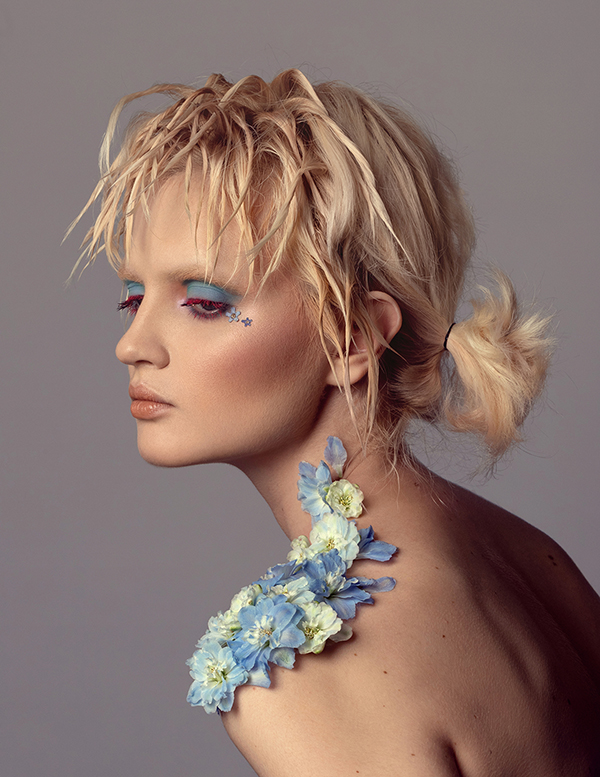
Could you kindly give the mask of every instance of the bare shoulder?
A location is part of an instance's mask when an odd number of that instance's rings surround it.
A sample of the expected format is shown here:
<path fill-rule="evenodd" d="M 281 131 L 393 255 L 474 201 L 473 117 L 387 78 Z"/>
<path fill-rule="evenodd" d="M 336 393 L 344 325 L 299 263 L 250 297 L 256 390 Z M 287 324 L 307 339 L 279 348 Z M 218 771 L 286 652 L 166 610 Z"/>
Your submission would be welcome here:
<path fill-rule="evenodd" d="M 384 655 L 388 642 L 380 643 L 380 650 L 372 650 L 371 640 L 377 637 L 363 611 L 356 619 L 354 637 L 350 642 L 327 646 L 321 655 L 297 656 L 295 668 L 291 671 L 276 667 L 272 673 L 272 686 L 268 689 L 246 686 L 238 689 L 233 710 L 223 716 L 223 722 L 231 738 L 260 777 L 345 777 L 356 774 L 365 777 L 396 777 L 401 774 L 417 777 L 457 777 L 461 776 L 449 738 L 415 683 L 407 683 L 412 673 L 392 652 Z"/>
<path fill-rule="evenodd" d="M 600 598 L 564 549 L 545 533 L 499 507 L 461 489 L 464 496 L 466 530 L 476 538 L 470 551 L 475 557 L 480 556 L 475 565 L 481 574 L 491 576 L 495 581 L 499 576 L 513 595 L 529 604 L 532 616 L 546 621 L 550 619 L 578 654 L 600 687 Z"/>
<path fill-rule="evenodd" d="M 375 606 L 362 606 L 353 622 L 354 636 L 350 641 L 327 648 L 321 655 L 298 656 L 294 670 L 274 668 L 272 689 L 239 687 L 233 711 L 223 716 L 226 730 L 260 776 L 361 775 L 466 775 L 486 773 L 501 766 L 507 773 L 536 776 L 589 774 L 600 723 L 600 601 L 566 553 L 542 533 L 483 500 L 458 490 L 452 507 L 399 526 L 396 536 L 381 535 L 401 547 L 397 558 L 385 566 L 367 561 L 357 573 L 372 577 L 390 573 L 398 581 L 394 591 L 377 595 Z"/>
<path fill-rule="evenodd" d="M 237 689 L 234 709 L 222 717 L 230 736 L 258 774 L 264 777 L 339 777 L 356 774 L 366 777 L 390 777 L 402 774 L 419 776 L 456 777 L 460 774 L 447 730 L 440 720 L 443 716 L 425 690 L 424 681 L 431 682 L 430 663 L 439 664 L 433 653 L 421 650 L 427 639 L 418 617 L 419 605 L 399 586 L 402 563 L 399 559 L 386 565 L 385 573 L 396 577 L 398 584 L 396 591 L 378 595 L 375 606 L 362 606 L 352 624 L 355 633 L 349 642 L 330 645 L 319 655 L 297 656 L 293 671 L 275 667 L 272 672 L 272 686 L 268 689 L 246 686 Z M 371 576 L 381 575 L 383 571 L 380 564 L 371 569 L 365 564 L 359 573 Z M 432 616 L 425 630 L 431 630 Z"/>

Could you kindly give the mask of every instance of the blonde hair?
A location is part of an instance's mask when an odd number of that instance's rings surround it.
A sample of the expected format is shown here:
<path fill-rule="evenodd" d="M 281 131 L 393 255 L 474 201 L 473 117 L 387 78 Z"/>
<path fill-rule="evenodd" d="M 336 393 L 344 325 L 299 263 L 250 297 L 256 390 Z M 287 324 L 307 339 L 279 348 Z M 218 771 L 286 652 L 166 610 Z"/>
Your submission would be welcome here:
<path fill-rule="evenodd" d="M 134 210 L 141 208 L 149 218 L 149 196 L 172 175 L 184 174 L 188 217 L 191 185 L 204 197 L 210 227 L 208 241 L 215 244 L 230 220 L 239 226 L 251 270 L 258 261 L 262 281 L 281 266 L 298 277 L 305 302 L 313 312 L 324 347 L 347 361 L 354 331 L 365 335 L 369 360 L 363 432 L 382 444 L 393 463 L 404 453 L 403 439 L 410 420 L 422 419 L 463 432 L 479 433 L 494 460 L 521 437 L 519 428 L 543 385 L 550 354 L 546 319 L 520 312 L 511 281 L 497 272 L 498 296 L 483 288 L 481 299 L 473 301 L 473 316 L 452 326 L 474 242 L 473 220 L 451 164 L 424 130 L 406 113 L 355 88 L 334 81 L 313 86 L 299 70 L 287 70 L 268 83 L 253 75 L 233 84 L 214 74 L 201 89 L 166 83 L 122 98 L 112 113 L 100 154 L 101 179 L 82 213 L 101 196 L 101 211 L 83 242 L 85 267 L 104 249 L 110 262 L 117 267 L 129 251 Z M 403 313 L 402 327 L 380 360 L 375 349 L 381 338 L 369 312 L 369 291 L 384 291 L 396 299 Z M 161 112 L 139 114 L 129 123 L 120 151 L 112 162 L 109 154 L 119 115 L 127 103 L 150 94 L 168 95 L 173 102 Z M 344 388 L 353 412 L 356 395 L 346 378 Z M 445 357 L 444 340 L 454 362 Z"/>

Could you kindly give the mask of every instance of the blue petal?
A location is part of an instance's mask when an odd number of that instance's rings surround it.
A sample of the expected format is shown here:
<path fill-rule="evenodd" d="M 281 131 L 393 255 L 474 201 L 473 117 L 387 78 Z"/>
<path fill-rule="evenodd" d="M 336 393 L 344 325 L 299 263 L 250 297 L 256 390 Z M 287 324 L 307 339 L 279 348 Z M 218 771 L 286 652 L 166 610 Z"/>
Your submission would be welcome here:
<path fill-rule="evenodd" d="M 289 647 L 275 648 L 271 653 L 269 661 L 279 666 L 290 669 L 293 668 L 295 661 L 295 652 L 293 648 Z M 304 640 L 304 634 L 303 636 L 303 642 Z"/>
<path fill-rule="evenodd" d="M 398 549 L 397 547 L 391 544 L 381 541 L 374 540 L 370 543 L 361 551 L 357 554 L 357 559 L 368 559 L 380 561 L 388 561 Z"/>
<path fill-rule="evenodd" d="M 273 601 L 275 606 L 272 609 L 272 615 L 275 621 L 275 630 L 286 628 L 291 622 L 296 622 L 300 619 L 295 617 L 299 614 L 300 608 L 292 603 L 288 602 L 284 594 L 279 594 L 270 601 Z"/>
<path fill-rule="evenodd" d="M 359 577 L 357 579 L 358 583 L 363 590 L 372 593 L 386 592 L 394 589 L 397 581 L 391 577 L 382 577 L 378 579 L 372 579 Z"/>
<path fill-rule="evenodd" d="M 342 476 L 343 468 L 347 458 L 347 453 L 340 439 L 330 435 L 327 439 L 327 446 L 324 453 L 324 459 L 336 473 L 340 479 Z"/>
<path fill-rule="evenodd" d="M 294 625 L 289 625 L 279 634 L 279 641 L 282 647 L 289 648 L 296 648 L 303 644 L 305 637 L 302 631 Z M 269 660 L 273 660 L 271 657 Z"/>
<path fill-rule="evenodd" d="M 355 614 L 356 605 L 363 603 L 372 604 L 373 600 L 369 593 L 363 590 L 358 578 L 352 578 L 347 580 L 345 585 L 337 591 L 332 594 L 326 601 L 336 612 L 343 620 L 353 618 Z"/>
<path fill-rule="evenodd" d="M 316 468 L 308 462 L 301 461 L 299 465 L 299 475 L 302 477 L 314 478 L 316 474 Z"/>
<path fill-rule="evenodd" d="M 363 596 L 359 597 L 354 595 L 354 596 L 347 598 L 341 596 L 337 596 L 327 599 L 327 603 L 333 608 L 338 616 L 343 620 L 351 619 L 355 617 L 357 604 L 373 604 L 373 598 L 359 589 L 358 590 Z"/>
<path fill-rule="evenodd" d="M 297 483 L 298 487 L 298 500 L 300 500 L 302 509 L 313 517 L 313 522 L 332 512 L 331 507 L 325 502 L 325 490 L 327 486 L 331 485 L 331 473 L 326 463 L 322 461 L 317 469 L 306 463 L 302 462 L 299 469 L 300 473 L 300 478 Z"/>
<path fill-rule="evenodd" d="M 202 699 L 203 688 L 202 684 L 198 680 L 194 680 L 194 681 L 191 685 L 188 693 L 187 700 L 192 706 L 199 706 L 203 704 L 203 697 Z"/>
<path fill-rule="evenodd" d="M 232 640 L 230 646 L 235 656 L 236 660 L 249 674 L 253 672 L 257 666 L 263 662 L 268 661 L 271 650 L 270 645 L 253 645 L 249 643 L 243 638 L 238 641 Z"/>
<path fill-rule="evenodd" d="M 366 528 L 359 529 L 359 533 L 361 538 L 359 544 L 359 552 L 356 559 L 370 559 L 380 561 L 387 561 L 398 550 L 397 546 L 374 539 L 374 531 L 372 525 Z"/>
<path fill-rule="evenodd" d="M 295 562 L 286 562 L 286 563 L 274 565 L 259 579 L 252 583 L 260 585 L 265 594 L 269 591 L 272 586 L 285 583 L 297 576 L 300 565 Z"/>
<path fill-rule="evenodd" d="M 234 691 L 232 690 L 225 694 L 223 698 L 219 701 L 218 706 L 218 710 L 222 712 L 229 712 L 232 708 L 234 701 Z"/>
<path fill-rule="evenodd" d="M 325 461 L 321 461 L 316 471 L 316 475 L 315 476 L 318 481 L 320 486 L 331 485 L 332 481 L 331 472 Z"/>
<path fill-rule="evenodd" d="M 271 680 L 269 675 L 268 666 L 266 663 L 261 663 L 248 674 L 247 684 L 268 688 L 271 684 Z"/>

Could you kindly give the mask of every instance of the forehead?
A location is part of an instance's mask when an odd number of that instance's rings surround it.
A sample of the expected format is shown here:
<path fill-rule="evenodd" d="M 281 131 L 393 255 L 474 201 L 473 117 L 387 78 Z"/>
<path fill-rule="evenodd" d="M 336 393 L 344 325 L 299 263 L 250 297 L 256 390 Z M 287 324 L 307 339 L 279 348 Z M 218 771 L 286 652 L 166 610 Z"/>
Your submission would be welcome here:
<path fill-rule="evenodd" d="M 241 297 L 248 295 L 254 296 L 271 291 L 288 293 L 294 308 L 302 307 L 305 300 L 296 274 L 284 263 L 275 268 L 269 266 L 269 248 L 264 246 L 254 260 L 249 261 L 249 249 L 253 247 L 252 232 L 249 222 L 245 225 L 242 219 L 232 218 L 233 208 L 225 209 L 223 215 L 211 213 L 208 198 L 193 177 L 188 188 L 187 203 L 184 174 L 179 174 L 165 181 L 148 199 L 148 212 L 138 206 L 133 215 L 130 245 L 117 273 L 123 279 L 147 283 L 151 278 L 181 283 L 193 279 L 201 279 L 224 286 Z M 248 229 L 243 233 L 240 223 Z"/>
<path fill-rule="evenodd" d="M 192 180 L 187 196 L 184 175 L 177 175 L 165 182 L 149 197 L 147 213 L 139 205 L 134 212 L 130 243 L 118 272 L 119 276 L 129 278 L 150 272 L 172 275 L 180 270 L 192 269 L 208 278 L 217 272 L 221 277 L 228 276 L 238 282 L 249 282 L 249 274 L 241 231 L 236 220 L 224 219 L 224 226 L 216 216 L 210 216 L 206 198 Z"/>

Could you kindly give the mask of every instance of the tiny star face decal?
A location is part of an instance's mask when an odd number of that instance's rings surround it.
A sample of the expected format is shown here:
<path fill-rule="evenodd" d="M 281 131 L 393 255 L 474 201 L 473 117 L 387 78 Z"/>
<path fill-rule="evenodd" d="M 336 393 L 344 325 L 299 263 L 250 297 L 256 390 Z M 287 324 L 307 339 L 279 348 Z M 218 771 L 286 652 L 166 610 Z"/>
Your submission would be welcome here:
<path fill-rule="evenodd" d="M 226 314 L 228 318 L 230 323 L 238 322 L 242 311 L 237 310 L 233 305 L 227 310 Z"/>
<path fill-rule="evenodd" d="M 246 328 L 251 325 L 253 320 L 248 317 L 240 320 L 240 316 L 242 315 L 241 311 L 232 306 L 226 311 L 226 315 L 230 323 L 235 323 L 239 322 L 243 323 Z"/>

